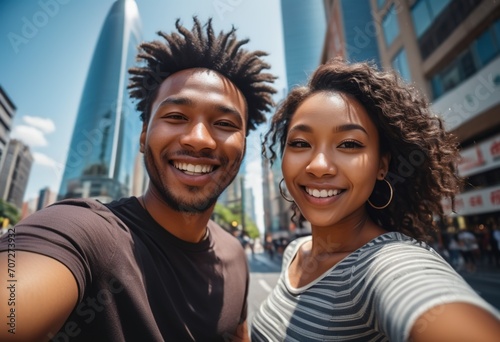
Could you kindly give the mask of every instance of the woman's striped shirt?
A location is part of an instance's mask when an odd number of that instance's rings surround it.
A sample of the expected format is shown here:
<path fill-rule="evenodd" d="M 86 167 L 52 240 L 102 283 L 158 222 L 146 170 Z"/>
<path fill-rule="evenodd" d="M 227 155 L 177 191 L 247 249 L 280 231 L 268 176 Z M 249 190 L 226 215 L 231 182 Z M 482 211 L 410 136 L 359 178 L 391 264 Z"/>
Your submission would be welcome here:
<path fill-rule="evenodd" d="M 429 246 L 398 232 L 389 232 L 374 239 L 351 254 L 308 285 L 296 289 L 289 284 L 287 269 L 302 244 L 311 239 L 310 236 L 294 240 L 286 249 L 283 258 L 283 269 L 277 285 L 252 319 L 251 337 L 253 341 L 407 341 L 410 330 L 418 317 L 431 308 L 441 304 L 455 302 L 465 302 L 484 308 L 500 319 L 500 313 L 480 297 L 449 264 Z"/>

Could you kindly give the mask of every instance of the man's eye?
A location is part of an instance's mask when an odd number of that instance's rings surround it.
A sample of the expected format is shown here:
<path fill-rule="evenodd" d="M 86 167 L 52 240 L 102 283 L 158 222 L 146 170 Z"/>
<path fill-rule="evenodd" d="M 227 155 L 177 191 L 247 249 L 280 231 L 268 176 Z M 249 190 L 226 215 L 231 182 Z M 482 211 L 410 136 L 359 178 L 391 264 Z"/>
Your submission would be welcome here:
<path fill-rule="evenodd" d="M 172 114 L 168 114 L 164 116 L 165 118 L 175 120 L 185 120 L 185 116 L 181 114 L 175 113 L 170 113 Z"/>
<path fill-rule="evenodd" d="M 236 125 L 231 122 L 223 121 L 219 122 L 217 122 L 216 125 L 224 127 L 236 127 Z"/>
<path fill-rule="evenodd" d="M 300 140 L 295 140 L 287 143 L 287 145 L 291 147 L 302 148 L 308 147 L 310 146 L 306 141 Z"/>

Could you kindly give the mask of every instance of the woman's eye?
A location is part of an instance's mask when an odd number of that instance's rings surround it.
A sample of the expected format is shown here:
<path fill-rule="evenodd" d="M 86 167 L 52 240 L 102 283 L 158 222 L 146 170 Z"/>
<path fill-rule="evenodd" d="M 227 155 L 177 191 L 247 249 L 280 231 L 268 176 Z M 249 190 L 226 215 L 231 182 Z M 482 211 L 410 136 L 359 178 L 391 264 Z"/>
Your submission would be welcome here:
<path fill-rule="evenodd" d="M 345 141 L 338 146 L 342 148 L 351 149 L 362 148 L 363 146 L 362 144 L 356 141 Z"/>

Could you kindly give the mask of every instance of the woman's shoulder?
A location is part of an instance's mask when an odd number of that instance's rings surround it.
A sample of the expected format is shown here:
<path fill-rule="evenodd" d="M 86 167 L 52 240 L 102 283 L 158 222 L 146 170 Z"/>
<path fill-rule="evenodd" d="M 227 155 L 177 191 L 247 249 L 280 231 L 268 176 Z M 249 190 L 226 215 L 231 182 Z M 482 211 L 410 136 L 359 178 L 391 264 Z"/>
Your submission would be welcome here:
<path fill-rule="evenodd" d="M 288 244 L 283 254 L 283 265 L 287 264 L 289 260 L 293 258 L 296 254 L 299 248 L 306 242 L 311 240 L 312 236 L 308 235 L 307 236 L 303 236 L 293 240 Z"/>
<path fill-rule="evenodd" d="M 418 240 L 403 233 L 394 231 L 390 231 L 392 232 L 387 232 L 378 236 L 369 242 L 361 248 L 367 248 L 380 247 L 388 245 L 395 245 L 410 246 L 422 248 L 428 250 L 432 250 L 432 247 L 427 244 L 426 242 Z"/>
<path fill-rule="evenodd" d="M 357 251 L 357 258 L 364 259 L 369 259 L 373 268 L 381 267 L 388 268 L 401 266 L 404 264 L 416 264 L 430 263 L 437 264 L 448 264 L 430 245 L 425 242 L 417 240 L 400 232 L 387 232 L 375 238 L 366 244 Z"/>

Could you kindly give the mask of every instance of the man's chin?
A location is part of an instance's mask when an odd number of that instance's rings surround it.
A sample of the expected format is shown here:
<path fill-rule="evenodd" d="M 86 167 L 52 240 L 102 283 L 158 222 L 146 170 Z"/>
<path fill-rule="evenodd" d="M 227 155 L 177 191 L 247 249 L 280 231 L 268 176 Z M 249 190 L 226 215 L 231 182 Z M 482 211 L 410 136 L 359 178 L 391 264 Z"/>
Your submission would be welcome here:
<path fill-rule="evenodd" d="M 211 210 L 213 206 L 216 202 L 218 198 L 209 198 L 205 200 L 200 200 L 196 202 L 189 202 L 183 201 L 179 199 L 173 199 L 167 200 L 167 204 L 171 207 L 176 211 L 183 213 L 190 214 L 200 214 L 204 213 L 209 210 Z"/>

